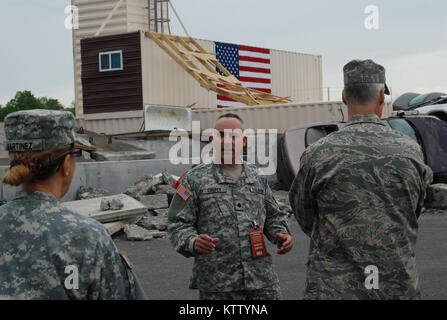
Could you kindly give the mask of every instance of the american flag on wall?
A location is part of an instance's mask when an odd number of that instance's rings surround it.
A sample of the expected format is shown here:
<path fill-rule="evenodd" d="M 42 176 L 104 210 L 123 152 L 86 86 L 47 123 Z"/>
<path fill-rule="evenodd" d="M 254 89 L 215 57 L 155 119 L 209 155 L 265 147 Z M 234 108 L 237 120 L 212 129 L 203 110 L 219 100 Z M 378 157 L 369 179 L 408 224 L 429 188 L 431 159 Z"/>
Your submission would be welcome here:
<path fill-rule="evenodd" d="M 225 43 L 215 42 L 216 56 L 220 63 L 232 74 L 242 82 L 245 87 L 262 91 L 267 93 L 271 93 L 272 87 L 271 80 L 271 63 L 270 50 L 259 48 Z M 244 104 L 223 96 L 219 95 L 217 97 L 217 108 L 224 108 L 244 106 L 246 105 Z M 225 75 L 223 73 L 218 70 L 221 75 Z"/>

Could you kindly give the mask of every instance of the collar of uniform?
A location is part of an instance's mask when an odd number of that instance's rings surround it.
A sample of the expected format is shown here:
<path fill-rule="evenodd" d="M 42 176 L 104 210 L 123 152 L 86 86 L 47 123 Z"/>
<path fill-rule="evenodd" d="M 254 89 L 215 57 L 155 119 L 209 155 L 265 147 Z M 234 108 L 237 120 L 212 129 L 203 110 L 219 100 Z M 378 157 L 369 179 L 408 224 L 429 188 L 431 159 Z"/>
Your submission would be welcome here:
<path fill-rule="evenodd" d="M 378 124 L 384 126 L 386 126 L 385 125 L 379 117 L 375 114 L 358 114 L 360 115 L 355 115 L 352 117 L 350 119 L 347 124 L 347 126 L 364 123 L 371 123 Z"/>
<path fill-rule="evenodd" d="M 229 184 L 236 184 L 235 180 L 234 182 L 230 177 L 228 177 L 224 174 L 222 169 L 220 165 L 216 163 L 213 163 L 214 170 L 214 174 L 217 182 L 220 184 L 228 183 Z M 244 160 L 243 165 L 243 171 L 239 180 L 240 182 L 243 178 L 247 183 L 251 184 L 255 182 L 255 176 L 258 172 L 253 172 L 253 170 Z"/>
<path fill-rule="evenodd" d="M 42 200 L 57 203 L 59 202 L 54 196 L 44 192 L 32 190 L 21 190 L 17 192 L 14 200 L 19 200 L 23 199 L 30 200 L 28 199 L 38 200 Z"/>

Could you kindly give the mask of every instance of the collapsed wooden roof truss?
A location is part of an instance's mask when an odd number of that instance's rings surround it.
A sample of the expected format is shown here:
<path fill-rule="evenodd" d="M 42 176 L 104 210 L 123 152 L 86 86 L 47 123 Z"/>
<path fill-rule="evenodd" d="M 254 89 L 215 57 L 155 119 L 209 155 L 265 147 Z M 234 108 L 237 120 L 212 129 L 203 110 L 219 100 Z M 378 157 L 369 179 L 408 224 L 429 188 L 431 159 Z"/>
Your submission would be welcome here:
<path fill-rule="evenodd" d="M 213 91 L 220 95 L 243 103 L 249 106 L 263 105 L 282 104 L 291 102 L 290 96 L 284 98 L 253 89 L 247 88 L 219 62 L 215 55 L 207 52 L 196 40 L 190 37 L 182 37 L 156 33 L 146 32 L 146 36 L 153 40 L 158 46 L 182 67 L 187 72 L 198 81 L 201 86 L 209 91 Z M 224 75 L 219 74 L 217 70 L 221 71 Z"/>

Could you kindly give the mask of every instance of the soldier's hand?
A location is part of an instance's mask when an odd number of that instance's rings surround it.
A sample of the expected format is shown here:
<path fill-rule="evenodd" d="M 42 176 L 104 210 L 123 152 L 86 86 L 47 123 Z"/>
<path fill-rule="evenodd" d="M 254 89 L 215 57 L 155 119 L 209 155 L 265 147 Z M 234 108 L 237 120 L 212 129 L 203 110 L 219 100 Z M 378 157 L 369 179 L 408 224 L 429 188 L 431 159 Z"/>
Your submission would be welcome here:
<path fill-rule="evenodd" d="M 281 234 L 277 233 L 276 236 L 278 239 L 279 243 L 281 243 L 281 248 L 276 252 L 281 255 L 288 253 L 292 248 L 293 246 L 293 237 L 287 234 Z"/>
<path fill-rule="evenodd" d="M 210 236 L 206 235 L 199 235 L 194 244 L 194 250 L 199 253 L 206 254 L 212 254 L 215 250 L 215 244 L 220 240 L 217 238 L 211 238 Z"/>

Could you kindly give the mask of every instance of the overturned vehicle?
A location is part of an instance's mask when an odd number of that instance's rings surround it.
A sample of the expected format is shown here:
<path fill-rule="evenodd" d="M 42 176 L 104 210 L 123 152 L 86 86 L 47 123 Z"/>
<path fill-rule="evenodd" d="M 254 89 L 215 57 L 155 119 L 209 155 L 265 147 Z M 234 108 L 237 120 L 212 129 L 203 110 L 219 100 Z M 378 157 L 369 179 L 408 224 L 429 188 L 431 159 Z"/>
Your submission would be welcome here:
<path fill-rule="evenodd" d="M 401 115 L 403 116 L 388 118 L 383 121 L 387 126 L 408 136 L 417 142 L 422 148 L 426 164 L 433 170 L 434 176 L 433 184 L 447 183 L 447 123 L 434 116 L 427 116 Z M 299 170 L 300 166 L 300 158 L 305 149 L 312 144 L 332 133 L 341 130 L 346 124 L 346 122 L 332 122 L 330 123 L 313 123 L 289 128 L 284 133 L 278 137 L 277 152 L 277 169 L 276 173 L 278 181 L 284 190 L 289 190 L 293 181 Z"/>

